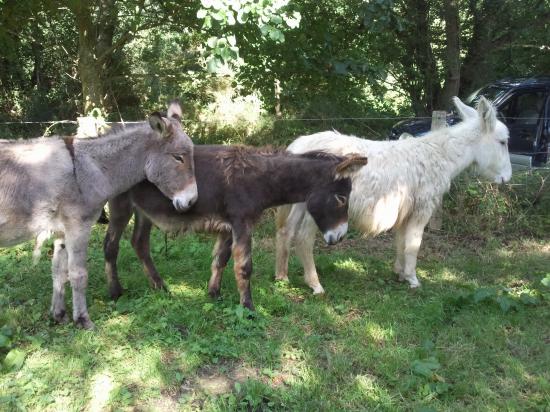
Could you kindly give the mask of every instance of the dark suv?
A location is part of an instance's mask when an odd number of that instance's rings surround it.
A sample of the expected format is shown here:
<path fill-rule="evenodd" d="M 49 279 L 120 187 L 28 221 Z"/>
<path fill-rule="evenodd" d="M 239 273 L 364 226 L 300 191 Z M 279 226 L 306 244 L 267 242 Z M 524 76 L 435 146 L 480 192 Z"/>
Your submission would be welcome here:
<path fill-rule="evenodd" d="M 509 150 L 512 155 L 530 157 L 534 165 L 540 165 L 550 161 L 550 76 L 526 78 L 503 79 L 480 89 L 465 100 L 465 104 L 474 105 L 482 94 L 494 103 L 498 111 L 499 118 L 508 126 L 510 133 Z M 391 129 L 389 140 L 397 140 L 403 133 L 408 133 L 416 137 L 422 136 L 430 130 L 431 120 L 427 119 L 413 119 L 399 122 Z M 447 113 L 447 124 L 452 125 L 461 121 L 455 112 Z"/>

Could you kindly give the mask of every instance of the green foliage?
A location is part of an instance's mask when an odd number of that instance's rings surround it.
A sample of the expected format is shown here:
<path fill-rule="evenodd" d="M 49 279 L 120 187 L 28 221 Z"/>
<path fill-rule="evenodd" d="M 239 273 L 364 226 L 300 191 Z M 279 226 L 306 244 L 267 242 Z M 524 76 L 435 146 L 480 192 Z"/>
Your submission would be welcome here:
<path fill-rule="evenodd" d="M 10 370 L 20 370 L 23 365 L 25 358 L 25 352 L 17 349 L 11 349 L 8 353 L 4 359 L 3 365 L 5 369 Z"/>
<path fill-rule="evenodd" d="M 498 305 L 502 312 L 506 313 L 512 310 L 520 310 L 528 306 L 538 306 L 541 302 L 541 298 L 544 296 L 542 292 L 536 289 L 524 291 L 518 294 L 509 288 L 497 286 L 491 287 L 481 287 L 468 292 L 462 291 L 448 300 L 450 304 L 458 308 L 463 308 L 473 304 L 490 303 Z"/>
<path fill-rule="evenodd" d="M 70 18 L 62 13 L 58 14 L 52 2 L 27 1 L 23 2 L 4 2 L 0 4 L 0 48 L 2 52 L 0 59 L 0 121 L 19 119 L 36 120 L 52 120 L 73 118 L 75 113 L 74 98 L 79 92 L 79 84 L 75 78 L 74 61 L 70 56 L 76 56 L 76 42 Z M 0 137 L 12 137 L 8 131 Z"/>
<path fill-rule="evenodd" d="M 141 120 L 152 110 L 158 110 L 174 96 L 183 97 L 188 107 L 188 120 L 197 121 L 199 112 L 210 102 L 219 82 L 229 75 L 236 95 L 255 95 L 261 99 L 264 110 L 271 112 L 277 103 L 286 117 L 315 118 L 382 116 L 406 113 L 424 114 L 446 105 L 443 90 L 450 75 L 445 63 L 449 52 L 444 28 L 447 2 L 395 0 L 321 2 L 310 0 L 229 1 L 223 0 L 143 2 L 131 0 L 126 2 L 1 2 L 0 46 L 3 51 L 0 66 L 0 120 L 41 120 L 74 119 L 86 103 L 85 89 L 101 90 L 108 120 Z M 549 55 L 545 47 L 548 11 L 543 1 L 533 0 L 523 3 L 508 1 L 460 2 L 459 25 L 462 94 L 499 77 L 542 73 L 548 65 Z M 41 134 L 41 126 L 22 131 L 10 126 L 0 129 L 1 138 Z M 367 124 L 361 134 L 373 137 L 388 124 Z M 93 51 L 90 65 L 79 66 L 86 51 Z M 94 82 L 84 75 L 85 68 L 96 74 Z M 342 129 L 342 125 L 323 122 L 322 126 Z M 85 31 L 95 38 L 81 44 Z M 274 93 L 275 80 L 281 85 L 280 96 Z"/>
<path fill-rule="evenodd" d="M 235 1 L 221 0 L 201 0 L 201 7 L 197 13 L 197 18 L 203 20 L 202 29 L 208 32 L 224 33 L 220 37 L 214 36 L 209 38 L 207 42 L 208 49 L 206 55 L 206 61 L 208 72 L 215 73 L 224 68 L 226 64 L 237 61 L 239 57 L 239 49 L 236 36 L 232 34 L 232 29 L 236 24 L 243 25 L 239 34 L 245 37 L 248 30 L 259 31 L 263 39 L 268 39 L 276 43 L 283 43 L 285 39 L 284 31 L 298 27 L 300 22 L 300 13 L 296 11 L 292 12 L 288 9 L 289 0 L 266 1 L 260 2 L 252 0 L 239 0 Z"/>
<path fill-rule="evenodd" d="M 444 226 L 447 231 L 478 237 L 486 237 L 499 233 L 514 239 L 519 235 L 529 234 L 535 236 L 544 236 L 550 223 L 550 215 L 548 209 L 550 202 L 550 192 L 546 190 L 547 182 L 550 173 L 548 169 L 514 172 L 511 183 L 504 185 L 498 185 L 486 182 L 475 177 L 468 171 L 454 180 L 450 191 L 444 200 L 445 219 Z"/>

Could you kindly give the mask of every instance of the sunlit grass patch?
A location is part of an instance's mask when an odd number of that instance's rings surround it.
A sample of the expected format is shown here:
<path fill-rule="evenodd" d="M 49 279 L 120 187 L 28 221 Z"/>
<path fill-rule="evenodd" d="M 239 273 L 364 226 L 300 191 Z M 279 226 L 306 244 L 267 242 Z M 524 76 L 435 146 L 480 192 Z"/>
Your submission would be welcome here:
<path fill-rule="evenodd" d="M 0 250 L 0 335 L 0 358 L 13 348 L 23 354 L 21 368 L 0 371 L 0 410 L 59 410 L 269 410 L 414 410 L 428 407 L 439 410 L 498 409 L 507 408 L 541 410 L 549 401 L 550 330 L 547 326 L 549 311 L 541 281 L 548 273 L 548 253 L 542 241 L 493 242 L 481 250 L 460 246 L 439 248 L 437 235 L 428 235 L 425 255 L 419 259 L 418 274 L 424 286 L 416 291 L 397 281 L 392 269 L 393 253 L 384 238 L 378 243 L 356 238 L 340 249 L 317 248 L 316 259 L 325 296 L 314 296 L 303 280 L 301 267 L 295 258 L 291 258 L 290 283 L 273 282 L 272 226 L 266 222 L 256 234 L 252 291 L 258 312 L 252 316 L 238 305 L 238 294 L 230 262 L 222 282 L 222 299 L 212 301 L 207 292 L 213 237 L 196 235 L 165 241 L 161 232 L 153 233 L 153 257 L 171 292 L 151 291 L 128 241 L 122 241 L 119 269 L 126 292 L 116 303 L 109 300 L 103 275 L 102 229 L 94 230 L 89 257 L 90 282 L 88 301 L 97 329 L 93 332 L 77 330 L 71 325 L 53 325 L 48 318 L 51 285 L 49 261 L 46 257 L 34 268 L 30 267 L 32 246 L 26 243 L 19 251 Z M 207 388 L 220 379 L 224 391 L 212 392 Z"/>
<path fill-rule="evenodd" d="M 336 259 L 333 264 L 337 270 L 345 272 L 345 271 L 354 272 L 358 274 L 365 272 L 365 268 L 363 264 L 357 260 L 352 258 L 345 258 L 343 259 Z"/>
<path fill-rule="evenodd" d="M 384 346 L 387 341 L 391 340 L 394 336 L 394 330 L 390 327 L 385 327 L 385 328 L 378 324 L 372 322 L 368 322 L 365 326 L 365 337 L 380 346 Z"/>

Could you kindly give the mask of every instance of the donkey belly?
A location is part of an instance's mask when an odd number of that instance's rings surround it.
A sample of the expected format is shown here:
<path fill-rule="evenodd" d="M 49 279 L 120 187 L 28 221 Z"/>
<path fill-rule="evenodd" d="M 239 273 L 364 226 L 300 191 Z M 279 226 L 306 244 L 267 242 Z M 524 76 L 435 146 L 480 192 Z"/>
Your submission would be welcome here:
<path fill-rule="evenodd" d="M 156 226 L 163 231 L 176 233 L 197 232 L 204 232 L 215 233 L 232 231 L 231 224 L 221 217 L 212 215 L 210 216 L 199 216 L 190 213 L 188 214 L 161 214 L 151 213 L 151 211 L 146 211 L 140 208 L 139 210 Z"/>
<path fill-rule="evenodd" d="M 153 224 L 163 231 L 168 232 L 180 233 L 184 233 L 190 230 L 190 226 L 189 222 L 184 219 L 178 219 L 168 216 L 157 215 L 153 215 L 146 213 L 144 214 L 150 219 Z"/>
<path fill-rule="evenodd" d="M 23 227 L 5 224 L 0 224 L 0 247 L 9 247 L 14 246 L 20 243 L 24 242 L 33 238 L 33 233 L 25 227 Z"/>
<path fill-rule="evenodd" d="M 62 232 L 64 229 L 55 212 L 45 205 L 34 205 L 38 207 L 30 208 L 22 207 L 18 209 L 10 208 L 2 208 L 0 212 L 0 247 L 7 247 L 12 246 L 33 239 L 41 233 L 48 232 Z"/>
<path fill-rule="evenodd" d="M 389 192 L 377 197 L 369 196 L 352 198 L 350 202 L 350 218 L 361 231 L 368 235 L 376 235 L 389 230 L 402 224 L 409 214 L 412 206 L 412 197 L 402 191 L 397 190 Z"/>
<path fill-rule="evenodd" d="M 32 238 L 33 237 L 32 230 L 30 225 L 32 216 L 30 209 L 25 204 L 17 205 L 19 207 L 14 207 L 11 201 L 14 196 L 9 196 L 12 192 L 8 192 L 8 196 L 6 196 L 0 202 L 0 246 L 5 247 L 12 246 Z"/>

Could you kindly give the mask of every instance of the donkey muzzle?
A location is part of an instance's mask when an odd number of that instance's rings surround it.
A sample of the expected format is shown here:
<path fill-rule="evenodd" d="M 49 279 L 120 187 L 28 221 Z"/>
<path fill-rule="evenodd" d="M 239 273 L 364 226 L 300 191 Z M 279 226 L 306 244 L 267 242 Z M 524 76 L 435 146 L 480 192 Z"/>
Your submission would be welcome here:
<path fill-rule="evenodd" d="M 325 232 L 323 235 L 325 241 L 328 245 L 332 245 L 336 244 L 341 241 L 347 232 L 348 228 L 348 223 L 346 222 L 340 224 L 336 227 Z"/>
<path fill-rule="evenodd" d="M 173 204 L 176 210 L 181 212 L 187 211 L 196 201 L 198 197 L 198 192 L 196 184 L 192 184 L 187 186 L 184 190 L 176 193 L 173 198 Z"/>

